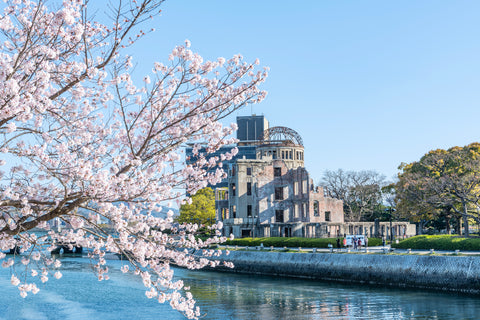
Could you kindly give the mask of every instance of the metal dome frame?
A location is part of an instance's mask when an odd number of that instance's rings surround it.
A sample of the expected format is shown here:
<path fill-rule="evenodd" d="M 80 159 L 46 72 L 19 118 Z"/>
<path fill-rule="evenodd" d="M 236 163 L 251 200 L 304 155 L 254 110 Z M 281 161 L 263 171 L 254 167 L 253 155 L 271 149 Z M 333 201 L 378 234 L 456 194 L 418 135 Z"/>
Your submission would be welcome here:
<path fill-rule="evenodd" d="M 292 144 L 303 146 L 303 141 L 300 135 L 294 130 L 290 128 L 281 126 L 276 126 L 265 130 L 259 138 L 259 140 L 269 143 L 277 143 L 281 142 L 294 143 Z"/>

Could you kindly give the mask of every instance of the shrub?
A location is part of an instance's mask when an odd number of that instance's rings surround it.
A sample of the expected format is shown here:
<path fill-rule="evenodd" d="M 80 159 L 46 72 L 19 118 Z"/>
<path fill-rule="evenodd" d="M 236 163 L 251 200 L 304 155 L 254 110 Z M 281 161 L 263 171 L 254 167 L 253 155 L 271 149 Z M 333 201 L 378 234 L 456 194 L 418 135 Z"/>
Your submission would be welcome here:
<path fill-rule="evenodd" d="M 377 246 L 381 246 L 382 244 L 382 239 L 380 238 L 368 238 L 368 246 L 370 247 Z"/>
<path fill-rule="evenodd" d="M 291 247 L 314 248 L 328 248 L 328 244 L 331 244 L 336 249 L 336 242 L 337 238 L 307 238 L 293 237 L 289 238 L 283 237 L 265 237 L 263 238 L 242 238 L 231 240 L 227 240 L 226 245 L 251 246 L 260 246 L 263 242 L 264 247 L 268 247 L 272 246 L 277 247 Z M 368 246 L 377 246 L 381 244 L 381 239 L 375 238 L 368 238 Z M 343 247 L 343 237 L 340 240 Z"/>
<path fill-rule="evenodd" d="M 455 250 L 470 251 L 480 250 L 480 238 L 467 238 L 461 237 L 457 235 L 421 235 L 409 238 L 402 241 L 397 244 L 393 243 L 392 246 L 394 248 L 407 249 L 424 249 L 447 250 L 451 251 Z"/>

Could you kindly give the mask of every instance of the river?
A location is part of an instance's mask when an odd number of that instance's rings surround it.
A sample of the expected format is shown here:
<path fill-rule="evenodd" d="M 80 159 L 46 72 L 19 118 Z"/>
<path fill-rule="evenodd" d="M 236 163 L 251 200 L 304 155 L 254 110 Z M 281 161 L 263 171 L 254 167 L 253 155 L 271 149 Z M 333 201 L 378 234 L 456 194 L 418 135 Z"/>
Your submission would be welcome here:
<path fill-rule="evenodd" d="M 480 319 L 480 297 L 474 296 L 396 289 L 363 285 L 349 285 L 299 279 L 291 279 L 176 269 L 176 275 L 189 286 L 204 314 L 204 319 L 401 319 Z M 111 266 L 110 280 L 99 283 L 91 270 L 89 260 L 81 258 L 62 258 L 63 277 L 59 280 L 52 278 L 46 284 L 39 284 L 40 292 L 36 295 L 30 294 L 24 299 L 19 296 L 18 290 L 10 285 L 10 270 L 0 268 L 0 320 L 29 319 L 35 320 L 52 319 L 72 320 L 167 319 L 185 319 L 182 315 L 170 309 L 169 305 L 164 305 L 146 298 L 143 286 L 135 276 L 122 274 L 119 270 L 120 261 L 109 261 Z"/>

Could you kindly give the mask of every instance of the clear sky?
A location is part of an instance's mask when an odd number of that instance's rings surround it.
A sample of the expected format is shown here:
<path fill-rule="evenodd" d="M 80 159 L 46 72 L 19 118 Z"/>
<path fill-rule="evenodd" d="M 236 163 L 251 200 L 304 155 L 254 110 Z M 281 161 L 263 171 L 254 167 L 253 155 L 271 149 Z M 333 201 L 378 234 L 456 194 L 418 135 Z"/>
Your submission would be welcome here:
<path fill-rule="evenodd" d="M 306 167 L 316 183 L 325 170 L 375 170 L 391 178 L 398 172 L 397 167 L 403 162 L 416 161 L 429 150 L 469 144 L 478 140 L 480 107 L 480 1 L 449 0 L 395 1 L 335 1 L 307 0 L 287 1 L 247 0 L 237 1 L 215 0 L 167 0 L 163 7 L 162 16 L 155 20 L 156 31 L 140 41 L 135 57 L 137 63 L 150 68 L 153 61 L 166 61 L 171 48 L 189 38 L 192 48 L 207 59 L 228 58 L 240 52 L 249 62 L 259 58 L 262 66 L 270 67 L 269 77 L 263 88 L 269 92 L 265 101 L 241 111 L 235 115 L 264 114 L 273 126 L 287 126 L 297 131 L 304 140 Z"/>

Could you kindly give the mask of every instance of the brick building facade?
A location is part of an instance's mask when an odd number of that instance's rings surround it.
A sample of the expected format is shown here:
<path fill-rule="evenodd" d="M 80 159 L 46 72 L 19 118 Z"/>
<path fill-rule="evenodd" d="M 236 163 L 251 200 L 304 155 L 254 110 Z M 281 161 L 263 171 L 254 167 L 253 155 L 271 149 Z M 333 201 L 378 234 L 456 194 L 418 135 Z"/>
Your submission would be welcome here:
<path fill-rule="evenodd" d="M 236 237 L 267 237 L 271 236 L 320 237 L 335 236 L 341 231 L 337 226 L 344 223 L 343 201 L 326 197 L 322 188 L 314 186 L 304 165 L 304 149 L 298 134 L 290 129 L 282 127 L 274 127 L 265 131 L 265 136 L 257 142 L 256 153 L 256 159 L 238 159 L 228 165 L 228 187 L 216 188 L 216 198 L 217 220 L 223 221 L 225 235 L 232 233 Z"/>

